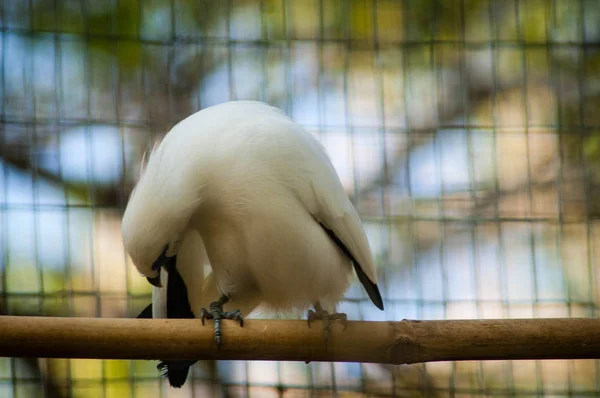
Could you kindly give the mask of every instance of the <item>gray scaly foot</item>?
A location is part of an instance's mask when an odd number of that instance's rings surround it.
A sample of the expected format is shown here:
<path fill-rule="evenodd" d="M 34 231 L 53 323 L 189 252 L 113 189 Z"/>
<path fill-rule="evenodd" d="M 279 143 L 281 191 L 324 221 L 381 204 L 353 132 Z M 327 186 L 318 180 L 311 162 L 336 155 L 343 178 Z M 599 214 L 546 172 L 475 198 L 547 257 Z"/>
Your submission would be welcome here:
<path fill-rule="evenodd" d="M 347 324 L 347 315 L 344 313 L 339 313 L 329 314 L 329 312 L 323 309 L 319 302 L 314 304 L 315 311 L 311 310 L 308 311 L 307 322 L 310 329 L 311 321 L 318 320 L 323 320 L 324 324 L 324 334 L 325 342 L 327 343 L 329 335 L 330 325 L 330 320 L 338 320 L 342 321 L 345 331 Z"/>
<path fill-rule="evenodd" d="M 229 301 L 230 299 L 228 295 L 223 294 L 219 299 L 219 300 L 211 303 L 208 310 L 202 308 L 200 311 L 200 315 L 203 326 L 205 319 L 214 319 L 214 333 L 218 348 L 220 348 L 222 343 L 221 319 L 231 319 L 239 322 L 241 327 L 243 327 L 243 318 L 239 310 L 235 310 L 227 312 L 223 311 L 223 305 Z"/>

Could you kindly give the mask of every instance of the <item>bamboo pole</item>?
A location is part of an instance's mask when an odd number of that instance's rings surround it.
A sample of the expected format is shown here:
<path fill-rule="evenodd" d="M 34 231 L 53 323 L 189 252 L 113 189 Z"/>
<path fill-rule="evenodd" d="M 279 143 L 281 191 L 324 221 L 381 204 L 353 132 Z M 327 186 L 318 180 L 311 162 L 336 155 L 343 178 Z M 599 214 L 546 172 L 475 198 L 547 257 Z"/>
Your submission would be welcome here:
<path fill-rule="evenodd" d="M 305 321 L 293 320 L 247 320 L 242 328 L 233 321 L 222 321 L 223 345 L 218 352 L 213 336 L 213 325 L 209 320 L 204 327 L 198 320 L 62 318 L 0 316 L 0 356 L 54 358 L 137 359 L 178 359 L 265 360 L 366 362 L 398 364 L 439 361 L 520 359 L 600 359 L 600 319 L 521 319 L 420 321 L 406 320 L 398 322 L 348 322 L 346 330 L 337 322 L 333 322 L 328 344 L 323 339 L 322 323 L 316 320 L 309 329 Z"/>

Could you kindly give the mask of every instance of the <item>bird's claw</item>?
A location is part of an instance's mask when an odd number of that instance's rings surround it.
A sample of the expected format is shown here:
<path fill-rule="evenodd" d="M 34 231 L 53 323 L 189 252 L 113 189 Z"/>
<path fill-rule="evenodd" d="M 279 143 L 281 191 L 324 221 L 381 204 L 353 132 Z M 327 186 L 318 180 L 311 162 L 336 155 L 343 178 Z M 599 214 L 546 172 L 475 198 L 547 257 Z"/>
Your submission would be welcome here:
<path fill-rule="evenodd" d="M 204 307 L 200 311 L 200 317 L 203 326 L 205 323 L 205 319 L 212 319 L 214 322 L 214 333 L 218 348 L 220 349 L 222 342 L 221 319 L 228 319 L 237 321 L 243 328 L 244 321 L 240 310 L 235 310 L 227 312 L 223 310 L 223 305 L 229 300 L 227 296 L 222 296 L 219 300 L 211 303 L 207 311 Z"/>
<path fill-rule="evenodd" d="M 347 324 L 347 315 L 344 313 L 337 313 L 329 314 L 329 312 L 325 310 L 316 308 L 316 310 L 308 310 L 307 322 L 309 329 L 311 326 L 311 321 L 318 320 L 323 320 L 324 324 L 324 337 L 326 342 L 328 341 L 330 326 L 330 320 L 340 320 L 343 325 L 343 330 L 346 330 Z"/>

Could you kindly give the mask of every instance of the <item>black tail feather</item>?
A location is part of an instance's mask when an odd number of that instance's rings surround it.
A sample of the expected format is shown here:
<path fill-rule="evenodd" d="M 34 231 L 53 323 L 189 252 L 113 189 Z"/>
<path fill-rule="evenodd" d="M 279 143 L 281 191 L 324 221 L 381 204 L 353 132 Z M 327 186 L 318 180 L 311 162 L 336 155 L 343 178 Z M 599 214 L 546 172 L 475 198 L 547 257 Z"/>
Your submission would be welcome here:
<path fill-rule="evenodd" d="M 135 318 L 144 319 L 152 319 L 152 304 L 149 304 L 149 305 L 142 310 L 142 312 Z"/>
<path fill-rule="evenodd" d="M 175 388 L 181 388 L 185 382 L 187 378 L 190 367 L 197 361 L 162 361 L 157 365 L 157 369 L 159 369 L 162 377 L 166 377 L 168 380 L 170 385 Z"/>
<path fill-rule="evenodd" d="M 167 291 L 167 318 L 174 318 L 183 319 L 195 317 L 190 307 L 189 302 L 186 285 L 176 268 L 176 258 L 174 258 L 167 270 L 168 274 Z M 185 360 L 180 361 L 160 361 L 157 366 L 162 376 L 167 378 L 171 386 L 175 388 L 181 388 L 187 379 L 190 367 L 197 361 Z M 136 318 L 152 318 L 152 304 L 149 304 Z"/>

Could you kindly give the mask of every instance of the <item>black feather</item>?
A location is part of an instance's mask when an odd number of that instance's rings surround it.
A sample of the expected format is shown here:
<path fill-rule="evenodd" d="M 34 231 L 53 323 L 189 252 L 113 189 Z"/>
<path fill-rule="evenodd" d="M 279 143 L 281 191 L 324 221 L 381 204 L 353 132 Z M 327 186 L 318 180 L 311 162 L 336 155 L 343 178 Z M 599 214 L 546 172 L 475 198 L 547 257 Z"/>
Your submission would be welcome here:
<path fill-rule="evenodd" d="M 336 236 L 334 232 L 321 223 L 320 224 L 329 236 L 352 262 L 359 280 L 364 287 L 368 295 L 376 307 L 383 311 L 384 308 L 383 301 L 377 285 L 370 280 L 361 268 L 361 266 L 343 242 Z"/>
<path fill-rule="evenodd" d="M 189 302 L 186 285 L 176 267 L 176 258 L 173 259 L 175 260 L 168 262 L 166 269 L 168 273 L 167 292 L 167 299 L 166 303 L 167 311 L 167 318 L 186 319 L 193 319 L 195 316 L 191 309 Z"/>
<path fill-rule="evenodd" d="M 187 378 L 190 367 L 197 361 L 193 361 L 161 361 L 157 367 L 161 371 L 161 375 L 167 378 L 171 386 L 175 388 L 181 388 L 185 382 Z"/>
<path fill-rule="evenodd" d="M 186 285 L 176 267 L 176 255 L 168 261 L 163 264 L 168 274 L 166 307 L 167 311 L 167 318 L 186 319 L 195 317 L 191 309 L 189 302 Z M 189 368 L 197 361 L 185 360 L 179 361 L 160 361 L 157 367 L 160 371 L 163 377 L 167 377 L 171 386 L 177 388 L 182 387 L 186 380 L 189 372 Z M 138 316 L 138 318 L 152 318 L 152 304 L 149 304 Z"/>
<path fill-rule="evenodd" d="M 152 304 L 150 304 L 135 318 L 146 319 L 152 319 Z"/>

